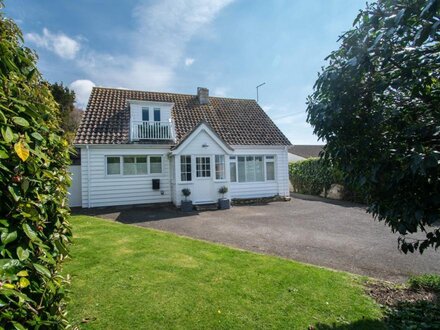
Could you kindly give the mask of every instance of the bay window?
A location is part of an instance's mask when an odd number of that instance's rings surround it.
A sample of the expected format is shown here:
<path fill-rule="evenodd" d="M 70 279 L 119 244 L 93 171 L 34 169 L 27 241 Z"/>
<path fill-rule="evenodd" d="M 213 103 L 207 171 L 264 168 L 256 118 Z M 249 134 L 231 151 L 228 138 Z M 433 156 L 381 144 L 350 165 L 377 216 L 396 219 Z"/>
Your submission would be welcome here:
<path fill-rule="evenodd" d="M 260 156 L 248 155 L 246 156 L 230 156 L 230 178 L 231 182 L 257 182 L 270 181 L 275 180 L 275 156 Z"/>

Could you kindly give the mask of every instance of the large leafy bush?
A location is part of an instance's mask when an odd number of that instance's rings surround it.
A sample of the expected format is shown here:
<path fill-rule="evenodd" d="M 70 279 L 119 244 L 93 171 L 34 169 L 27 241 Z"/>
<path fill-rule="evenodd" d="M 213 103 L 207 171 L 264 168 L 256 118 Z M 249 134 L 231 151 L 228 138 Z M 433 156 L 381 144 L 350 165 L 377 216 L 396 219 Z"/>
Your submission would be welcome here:
<path fill-rule="evenodd" d="M 355 21 L 354 27 L 341 37 L 341 46 L 328 57 L 329 63 L 320 75 L 315 85 L 315 90 L 308 102 L 308 119 L 318 137 L 327 142 L 325 157 L 332 160 L 343 172 L 349 184 L 360 187 L 369 201 L 369 210 L 377 219 L 385 221 L 393 231 L 400 233 L 399 244 L 403 252 L 440 247 L 440 229 L 434 225 L 440 218 L 440 25 L 439 0 L 380 0 L 362 10 Z M 423 232 L 426 237 L 411 237 L 407 234 Z"/>
<path fill-rule="evenodd" d="M 341 180 L 338 172 L 329 162 L 325 162 L 318 158 L 311 158 L 305 160 L 289 163 L 289 174 L 292 185 L 295 191 L 300 193 L 314 195 L 319 195 L 324 189 L 324 191 L 330 188 L 331 184 L 340 182 Z"/>
<path fill-rule="evenodd" d="M 70 239 L 70 228 L 67 221 L 68 211 L 66 193 L 70 179 L 67 171 L 69 159 L 69 148 L 59 129 L 58 110 L 46 83 L 42 79 L 36 67 L 36 56 L 32 51 L 24 47 L 20 29 L 0 12 L 0 204 L 0 328 L 15 329 L 42 328 L 46 329 L 66 327 L 64 306 L 65 280 L 60 274 L 60 263 L 67 255 L 66 248 Z"/>

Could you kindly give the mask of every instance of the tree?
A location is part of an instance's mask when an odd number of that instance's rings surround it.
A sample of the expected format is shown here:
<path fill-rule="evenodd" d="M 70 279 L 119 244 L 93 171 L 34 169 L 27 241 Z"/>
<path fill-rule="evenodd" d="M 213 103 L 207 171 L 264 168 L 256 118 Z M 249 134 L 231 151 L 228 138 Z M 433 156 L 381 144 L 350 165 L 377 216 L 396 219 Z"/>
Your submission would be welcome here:
<path fill-rule="evenodd" d="M 72 141 L 79 125 L 82 117 L 83 112 L 79 109 L 75 108 L 75 93 L 62 83 L 53 83 L 50 87 L 51 92 L 56 102 L 58 103 L 60 111 L 60 116 L 61 128 L 65 131 L 67 139 L 70 141 Z"/>
<path fill-rule="evenodd" d="M 0 329 L 49 329 L 64 328 L 67 324 L 64 303 L 66 279 L 60 274 L 60 264 L 66 257 L 71 234 L 68 221 L 67 190 L 70 180 L 68 172 L 69 152 L 68 142 L 63 138 L 58 119 L 59 112 L 48 85 L 42 78 L 36 66 L 36 55 L 29 49 L 24 46 L 21 32 L 12 20 L 5 18 L 3 12 L 0 10 L 0 184 Z M 0 9 L 4 8 L 0 0 Z"/>
<path fill-rule="evenodd" d="M 319 138 L 327 141 L 324 159 L 331 159 L 343 172 L 347 183 L 361 188 L 370 202 L 368 210 L 374 217 L 390 226 L 393 232 L 400 232 L 399 246 L 404 253 L 424 250 L 429 247 L 437 249 L 440 245 L 440 230 L 433 225 L 440 217 L 440 33 L 439 0 L 380 0 L 360 12 L 353 24 L 353 28 L 340 37 L 341 47 L 328 56 L 328 64 L 319 75 L 314 87 L 314 92 L 308 99 L 308 119 Z M 414 238 L 408 235 L 421 232 Z"/>

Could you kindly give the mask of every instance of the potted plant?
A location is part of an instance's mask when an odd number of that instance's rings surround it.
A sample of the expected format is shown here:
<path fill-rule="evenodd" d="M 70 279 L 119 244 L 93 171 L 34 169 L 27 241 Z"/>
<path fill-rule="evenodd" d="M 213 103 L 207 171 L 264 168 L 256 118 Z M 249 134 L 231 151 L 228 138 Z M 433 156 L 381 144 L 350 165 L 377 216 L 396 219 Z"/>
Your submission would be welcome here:
<path fill-rule="evenodd" d="M 184 188 L 183 190 L 182 188 L 182 193 L 185 198 L 185 200 L 182 200 L 181 203 L 181 210 L 184 212 L 191 212 L 193 209 L 193 205 L 191 200 L 188 200 L 188 196 L 189 197 L 191 193 L 190 189 L 186 188 Z"/>
<path fill-rule="evenodd" d="M 218 203 L 219 209 L 229 209 L 230 207 L 230 200 L 226 198 L 225 199 L 225 195 L 228 191 L 228 187 L 226 186 L 221 186 L 218 191 L 222 196 L 222 197 L 218 199 Z"/>

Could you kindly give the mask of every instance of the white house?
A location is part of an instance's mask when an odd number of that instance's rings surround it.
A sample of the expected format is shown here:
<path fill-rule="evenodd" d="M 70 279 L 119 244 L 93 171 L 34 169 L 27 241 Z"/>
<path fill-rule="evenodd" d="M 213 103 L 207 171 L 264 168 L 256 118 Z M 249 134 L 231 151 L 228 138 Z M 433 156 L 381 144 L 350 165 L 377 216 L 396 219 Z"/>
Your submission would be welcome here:
<path fill-rule="evenodd" d="M 80 187 L 80 206 L 85 208 L 107 206 L 171 202 L 178 206 L 183 198 L 181 190 L 188 187 L 192 192 L 190 198 L 195 205 L 215 202 L 220 196 L 217 190 L 222 186 L 229 187 L 228 198 L 251 198 L 289 195 L 288 162 L 288 151 L 289 141 L 254 100 L 211 97 L 207 88 L 198 88 L 196 95 L 151 92 L 106 88 L 94 88 L 74 142 L 75 146 L 81 150 L 81 165 L 77 180 Z"/>

